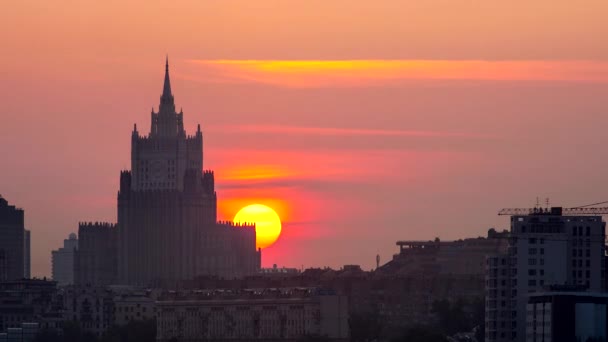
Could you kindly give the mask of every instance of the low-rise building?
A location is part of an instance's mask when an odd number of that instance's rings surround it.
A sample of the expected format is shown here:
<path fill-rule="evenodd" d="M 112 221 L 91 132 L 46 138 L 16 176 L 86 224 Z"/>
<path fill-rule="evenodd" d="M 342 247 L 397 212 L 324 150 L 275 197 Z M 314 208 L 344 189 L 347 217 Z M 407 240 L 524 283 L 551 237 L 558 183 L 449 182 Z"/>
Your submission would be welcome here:
<path fill-rule="evenodd" d="M 70 286 L 65 288 L 63 297 L 64 313 L 64 321 L 77 321 L 84 332 L 90 332 L 100 337 L 104 332 L 114 324 L 114 295 L 111 289 L 106 287 L 85 285 L 87 286 Z"/>
<path fill-rule="evenodd" d="M 131 321 L 135 321 L 155 319 L 156 317 L 156 310 L 155 299 L 151 298 L 150 293 L 135 293 L 131 294 L 125 294 L 114 297 L 114 324 L 119 326 L 128 324 Z"/>
<path fill-rule="evenodd" d="M 0 332 L 7 332 L 12 328 L 22 328 L 22 323 L 35 323 L 39 324 L 40 328 L 51 329 L 57 328 L 61 320 L 62 303 L 56 287 L 56 283 L 50 281 L 38 279 L 24 279 L 24 280 L 5 282 L 0 282 Z"/>
<path fill-rule="evenodd" d="M 168 292 L 157 301 L 157 341 L 169 341 L 173 339 L 192 341 L 223 340 L 258 340 L 262 341 L 275 340 L 295 340 L 307 336 L 324 336 L 332 340 L 348 340 L 348 304 L 346 296 L 337 295 L 332 292 L 315 288 L 285 288 L 281 289 L 251 289 L 236 291 L 226 291 L 218 290 L 210 291 Z"/>

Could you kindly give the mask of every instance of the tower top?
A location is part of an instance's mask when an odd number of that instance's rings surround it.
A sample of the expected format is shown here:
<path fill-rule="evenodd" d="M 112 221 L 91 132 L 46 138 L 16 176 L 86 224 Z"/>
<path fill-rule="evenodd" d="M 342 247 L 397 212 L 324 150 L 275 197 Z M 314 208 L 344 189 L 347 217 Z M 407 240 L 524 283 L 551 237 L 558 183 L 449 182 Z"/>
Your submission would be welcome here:
<path fill-rule="evenodd" d="M 163 90 L 162 97 L 167 98 L 172 97 L 171 87 L 170 82 L 169 71 L 168 56 L 167 54 L 166 61 L 165 70 L 165 74 Z"/>

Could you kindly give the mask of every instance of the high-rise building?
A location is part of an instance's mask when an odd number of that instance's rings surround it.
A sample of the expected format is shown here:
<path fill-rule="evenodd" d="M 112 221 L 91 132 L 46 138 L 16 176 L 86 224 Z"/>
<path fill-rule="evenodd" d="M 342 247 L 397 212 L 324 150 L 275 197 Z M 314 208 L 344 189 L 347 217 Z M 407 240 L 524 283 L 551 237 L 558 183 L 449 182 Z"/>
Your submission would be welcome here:
<path fill-rule="evenodd" d="M 57 282 L 58 285 L 67 285 L 74 284 L 74 272 L 75 264 L 74 266 L 75 254 L 78 248 L 78 240 L 75 233 L 71 233 L 68 238 L 63 240 L 63 246 L 58 249 L 51 252 L 52 256 L 52 279 Z"/>
<path fill-rule="evenodd" d="M 217 200 L 214 185 L 214 175 L 212 171 L 203 171 L 203 135 L 199 124 L 195 135 L 186 135 L 183 112 L 177 113 L 171 88 L 168 61 L 165 67 L 165 78 L 158 112 L 151 111 L 151 127 L 148 135 L 141 135 L 135 125 L 131 140 L 131 170 L 121 172 L 118 200 L 119 262 L 119 279 L 122 284 L 141 285 L 191 279 L 198 275 L 215 275 L 223 277 L 235 277 L 256 273 L 260 266 L 260 252 L 255 249 L 255 226 L 217 223 Z"/>
<path fill-rule="evenodd" d="M 585 341 L 607 341 L 608 335 L 608 294 L 602 293 L 567 291 L 558 288 L 553 291 L 530 294 L 527 306 L 526 335 L 526 341 L 533 342 Z"/>
<path fill-rule="evenodd" d="M 117 283 L 117 236 L 118 232 L 115 224 L 98 222 L 94 223 L 79 223 L 78 239 L 78 248 L 75 253 L 74 268 L 74 283 L 80 285 L 111 285 Z"/>
<path fill-rule="evenodd" d="M 549 211 L 538 209 L 527 215 L 511 215 L 511 227 L 507 253 L 488 257 L 486 269 L 486 341 L 526 341 L 526 307 L 529 295 L 557 285 L 566 285 L 579 286 L 589 291 L 598 292 L 604 290 L 605 278 L 605 223 L 600 216 L 562 216 L 562 208 L 553 208 Z"/>
<path fill-rule="evenodd" d="M 7 200 L 0 196 L 0 281 L 12 280 L 16 280 L 24 278 L 26 269 L 25 254 L 25 240 L 24 217 L 24 211 L 8 204 Z"/>
<path fill-rule="evenodd" d="M 31 278 L 31 251 L 30 247 L 31 241 L 31 234 L 30 230 L 24 230 L 24 278 L 28 279 Z"/>

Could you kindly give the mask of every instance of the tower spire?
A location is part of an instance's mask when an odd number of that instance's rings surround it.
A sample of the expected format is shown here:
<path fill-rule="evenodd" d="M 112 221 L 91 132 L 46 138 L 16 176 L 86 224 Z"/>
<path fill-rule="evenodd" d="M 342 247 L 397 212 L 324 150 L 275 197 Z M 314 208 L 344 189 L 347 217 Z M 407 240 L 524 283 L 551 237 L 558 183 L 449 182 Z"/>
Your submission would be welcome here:
<path fill-rule="evenodd" d="M 172 96 L 170 81 L 169 72 L 168 56 L 167 54 L 166 61 L 165 70 L 165 74 L 163 90 L 162 97 L 163 97 L 167 98 Z"/>

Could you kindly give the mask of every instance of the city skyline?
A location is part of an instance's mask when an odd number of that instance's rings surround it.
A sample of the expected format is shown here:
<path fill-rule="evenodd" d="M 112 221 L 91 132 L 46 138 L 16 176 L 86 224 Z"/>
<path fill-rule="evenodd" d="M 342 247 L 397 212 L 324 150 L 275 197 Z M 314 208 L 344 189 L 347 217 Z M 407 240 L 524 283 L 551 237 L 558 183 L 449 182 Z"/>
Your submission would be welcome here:
<path fill-rule="evenodd" d="M 345 9 L 335 3 L 316 2 L 294 8 L 269 0 L 256 6 L 236 1 L 223 3 L 187 3 L 188 13 L 157 3 L 139 7 L 131 4 L 34 8 L 25 4 L 8 5 L 4 34 L 8 53 L 0 56 L 3 123 L 0 127 L 0 152 L 6 161 L 0 171 L 0 193 L 12 204 L 25 210 L 26 228 L 32 231 L 32 276 L 50 276 L 50 254 L 84 220 L 116 222 L 117 172 L 129 168 L 129 136 L 134 122 L 147 123 L 151 105 L 156 109 L 164 57 L 170 55 L 176 106 L 188 113 L 183 126 L 192 133 L 199 121 L 205 133 L 205 161 L 216 174 L 219 219 L 229 220 L 245 205 L 260 202 L 274 208 L 284 222 L 282 237 L 263 253 L 263 266 L 338 266 L 355 261 L 367 269 L 374 267 L 377 253 L 387 262 L 396 249 L 394 241 L 406 239 L 446 239 L 483 235 L 488 228 L 506 229 L 510 222 L 495 215 L 501 207 L 532 207 L 537 197 L 551 197 L 553 204 L 568 207 L 607 200 L 601 185 L 608 162 L 602 157 L 608 106 L 608 50 L 600 39 L 608 33 L 601 16 L 607 5 L 598 1 L 576 8 L 558 3 L 456 6 L 439 1 L 415 5 L 386 0 L 379 5 L 351 4 Z M 127 30 L 134 15 L 140 29 Z M 96 12 L 116 15 L 108 22 Z M 397 20 L 410 13 L 411 25 Z M 330 43 L 343 36 L 341 47 Z M 543 14 L 542 26 L 535 21 Z"/>

